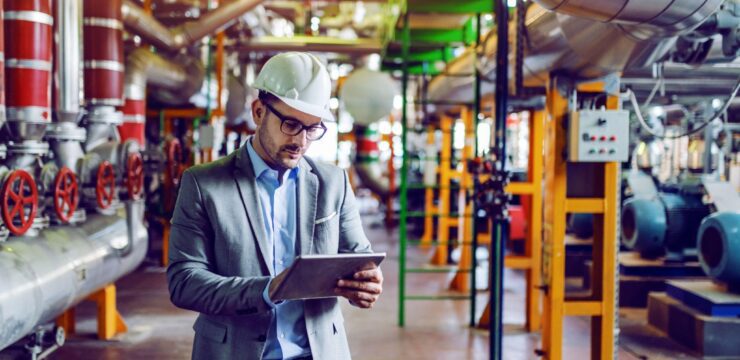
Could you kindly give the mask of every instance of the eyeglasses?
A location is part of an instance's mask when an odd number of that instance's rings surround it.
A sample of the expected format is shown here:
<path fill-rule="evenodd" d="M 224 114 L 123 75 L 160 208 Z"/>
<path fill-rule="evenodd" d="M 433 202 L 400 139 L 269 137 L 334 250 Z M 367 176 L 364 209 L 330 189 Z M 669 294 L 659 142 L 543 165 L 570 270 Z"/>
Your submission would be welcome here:
<path fill-rule="evenodd" d="M 309 126 L 304 125 L 303 123 L 295 119 L 284 116 L 273 107 L 265 102 L 262 103 L 281 121 L 281 130 L 285 135 L 294 136 L 298 135 L 304 130 L 306 130 L 306 136 L 308 140 L 315 141 L 321 139 L 327 131 L 327 127 L 322 123 Z"/>

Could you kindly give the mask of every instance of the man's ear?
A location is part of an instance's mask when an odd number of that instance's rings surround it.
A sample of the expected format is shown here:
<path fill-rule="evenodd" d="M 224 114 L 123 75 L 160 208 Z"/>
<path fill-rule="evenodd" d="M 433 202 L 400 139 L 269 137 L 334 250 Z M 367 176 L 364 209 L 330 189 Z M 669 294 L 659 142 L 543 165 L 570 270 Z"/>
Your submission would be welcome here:
<path fill-rule="evenodd" d="M 266 109 L 265 107 L 259 99 L 255 99 L 252 103 L 251 105 L 252 117 L 255 123 L 258 127 L 260 126 L 266 114 Z"/>

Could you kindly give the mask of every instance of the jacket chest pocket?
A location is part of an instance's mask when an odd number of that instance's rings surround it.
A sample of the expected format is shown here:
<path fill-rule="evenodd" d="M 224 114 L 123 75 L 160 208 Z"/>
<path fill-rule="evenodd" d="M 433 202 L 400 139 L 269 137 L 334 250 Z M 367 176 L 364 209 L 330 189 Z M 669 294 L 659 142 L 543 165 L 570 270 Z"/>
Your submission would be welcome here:
<path fill-rule="evenodd" d="M 335 212 L 334 214 L 326 217 L 317 219 L 314 228 L 314 247 L 317 254 L 335 254 L 338 252 L 339 234 L 339 217 Z"/>

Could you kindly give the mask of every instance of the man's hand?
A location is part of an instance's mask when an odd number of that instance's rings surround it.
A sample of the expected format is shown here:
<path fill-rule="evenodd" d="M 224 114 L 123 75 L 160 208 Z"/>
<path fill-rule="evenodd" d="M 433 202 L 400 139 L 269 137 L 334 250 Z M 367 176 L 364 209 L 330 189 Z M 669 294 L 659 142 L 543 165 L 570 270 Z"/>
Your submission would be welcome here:
<path fill-rule="evenodd" d="M 352 305 L 362 308 L 372 308 L 382 292 L 383 275 L 379 267 L 375 263 L 370 263 L 361 270 L 354 274 L 352 279 L 344 280 L 338 280 L 337 285 L 335 289 L 335 293 L 348 299 Z"/>
<path fill-rule="evenodd" d="M 268 294 L 271 301 L 276 302 L 277 302 L 283 299 L 274 299 L 275 293 L 278 287 L 282 282 L 286 276 L 288 272 L 287 269 L 278 274 L 275 278 L 274 277 L 271 281 L 269 287 Z"/>

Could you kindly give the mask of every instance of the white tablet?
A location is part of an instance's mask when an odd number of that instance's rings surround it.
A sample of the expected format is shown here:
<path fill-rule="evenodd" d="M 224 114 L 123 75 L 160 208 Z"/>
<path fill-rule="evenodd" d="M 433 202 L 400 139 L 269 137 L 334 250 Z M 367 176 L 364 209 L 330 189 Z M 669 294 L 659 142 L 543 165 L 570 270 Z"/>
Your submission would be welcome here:
<path fill-rule="evenodd" d="M 347 254 L 323 255 L 302 255 L 297 257 L 289 269 L 283 270 L 287 274 L 281 281 L 272 297 L 272 301 L 321 298 L 336 297 L 335 290 L 338 279 L 350 279 L 358 271 L 370 263 L 379 265 L 385 257 L 387 253 L 349 253 Z"/>

